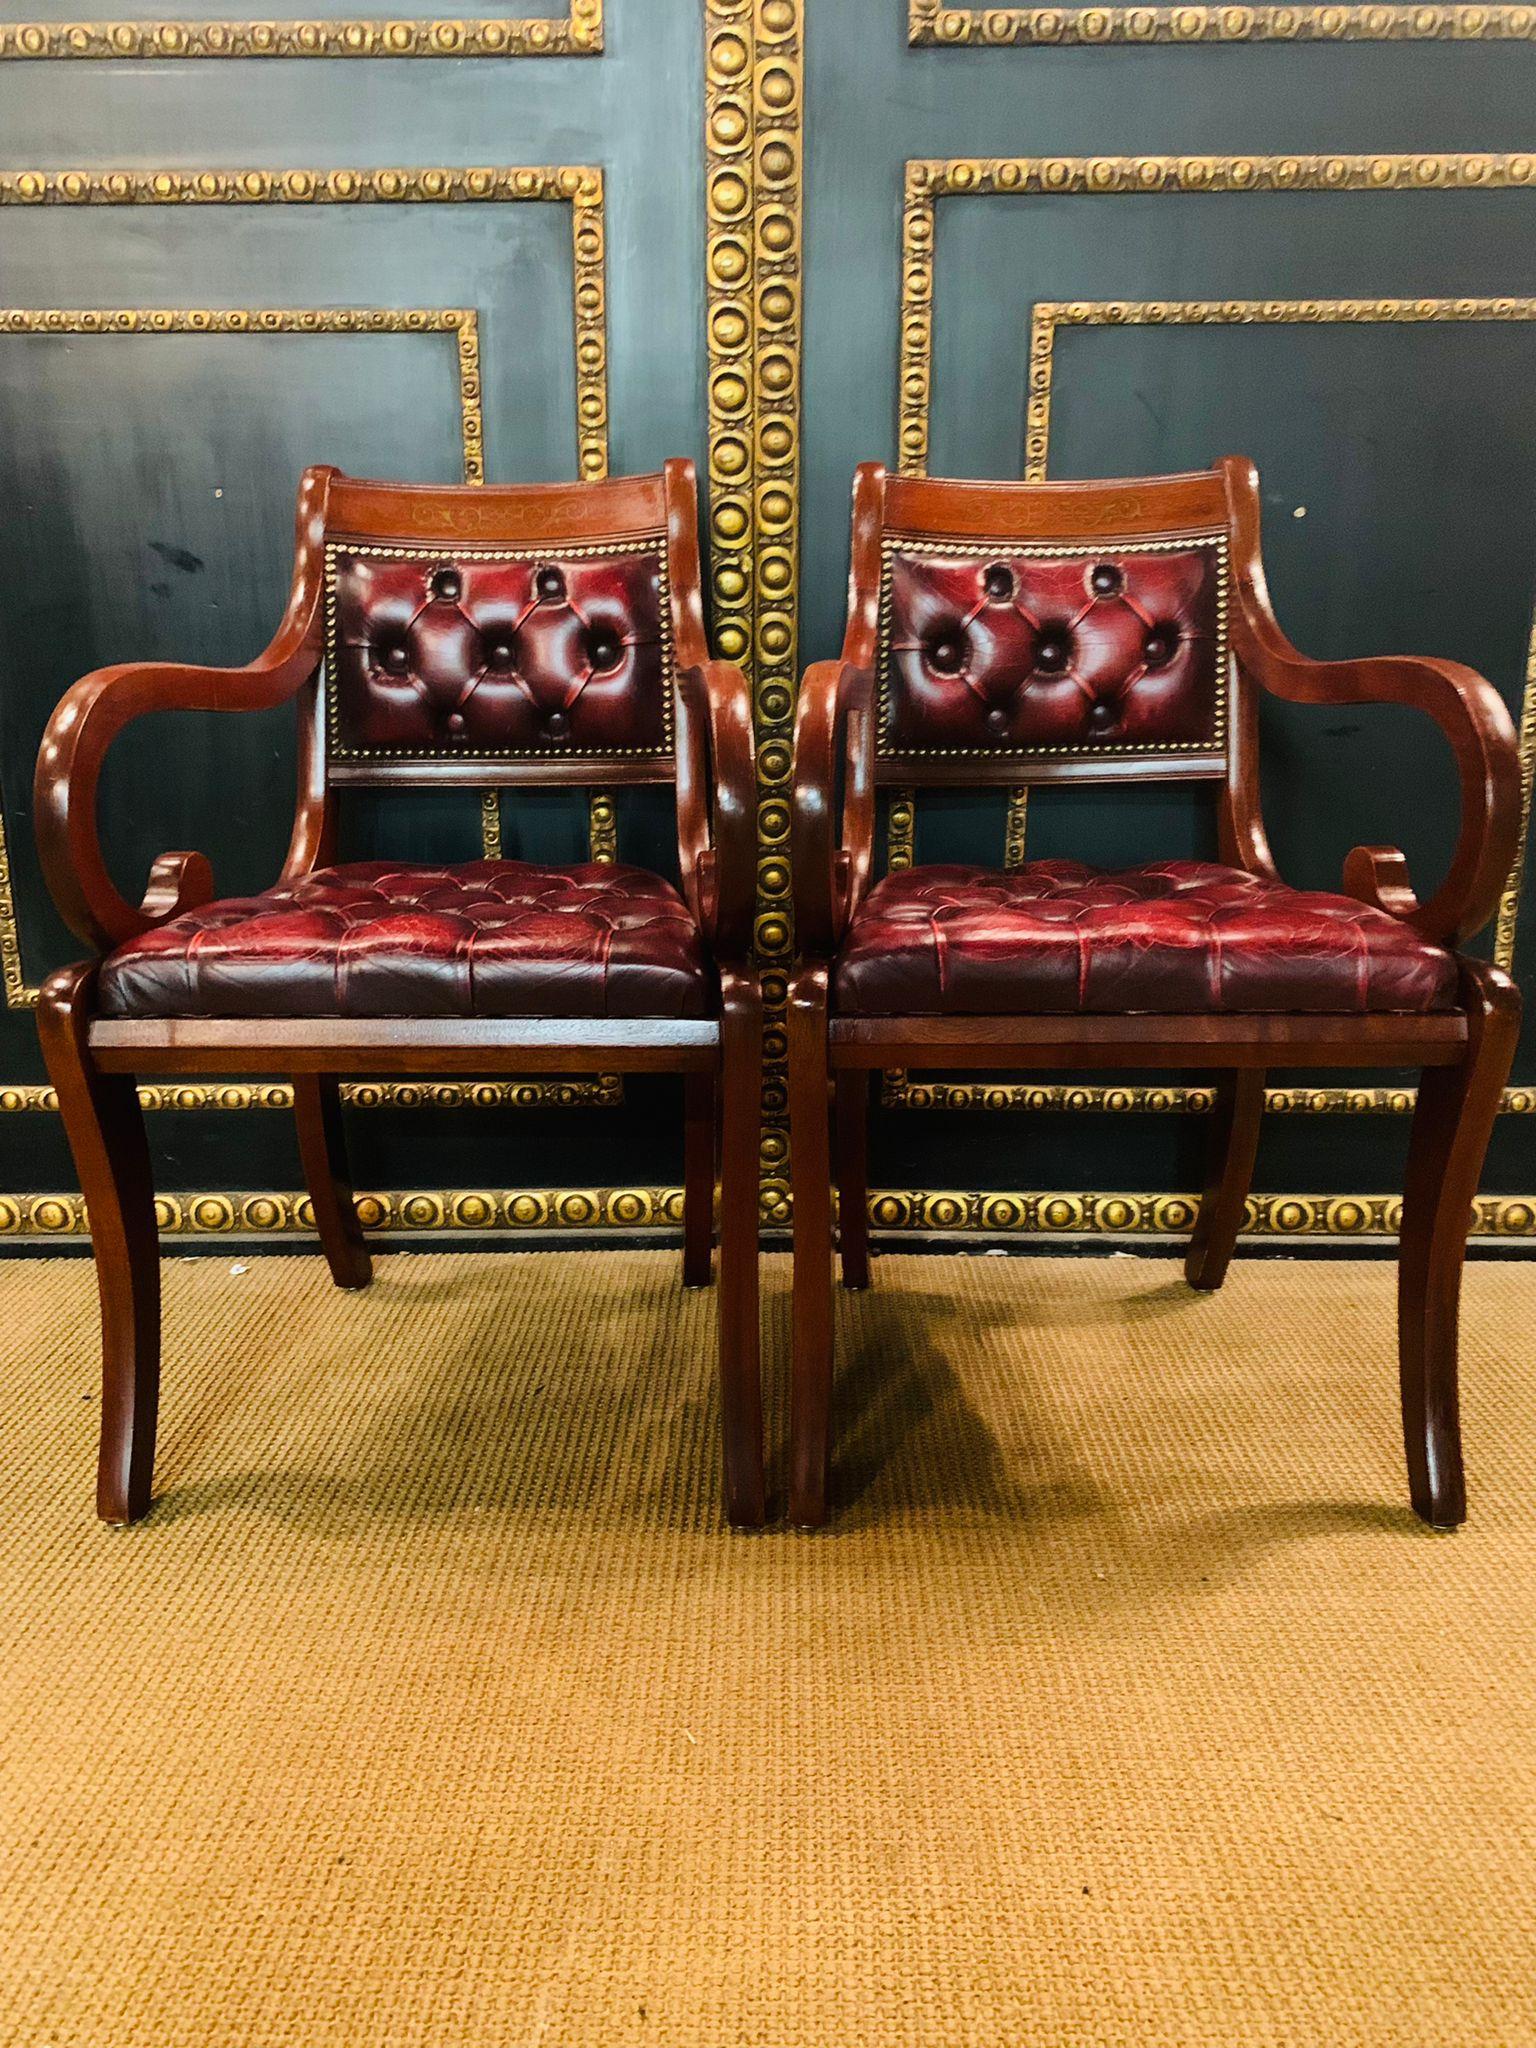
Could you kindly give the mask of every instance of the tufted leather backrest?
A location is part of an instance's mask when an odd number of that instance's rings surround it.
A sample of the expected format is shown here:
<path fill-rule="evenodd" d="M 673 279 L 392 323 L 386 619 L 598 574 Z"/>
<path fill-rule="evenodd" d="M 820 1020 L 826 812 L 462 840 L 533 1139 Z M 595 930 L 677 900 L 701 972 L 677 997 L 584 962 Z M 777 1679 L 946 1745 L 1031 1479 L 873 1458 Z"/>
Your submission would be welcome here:
<path fill-rule="evenodd" d="M 1211 751 L 1222 745 L 1224 709 L 1225 542 L 1098 545 L 1091 553 L 888 538 L 885 549 L 880 697 L 882 744 L 889 753 L 910 756 L 984 751 L 1073 757 Z"/>
<path fill-rule="evenodd" d="M 675 772 L 674 691 L 678 662 L 701 657 L 676 639 L 702 640 L 691 471 L 676 463 L 664 475 L 579 485 L 445 490 L 330 479 L 323 543 L 326 773 L 332 781 L 670 780 Z"/>
<path fill-rule="evenodd" d="M 1227 632 L 1229 543 L 1224 506 L 1214 488 L 1169 491 L 1167 485 L 1215 487 L 1218 479 L 1154 479 L 1116 486 L 998 485 L 891 479 L 873 471 L 860 481 L 865 531 L 856 537 L 855 592 L 878 578 L 872 634 L 881 780 L 1045 780 L 1060 776 L 1215 775 L 1224 771 L 1230 724 Z"/>
<path fill-rule="evenodd" d="M 672 752 L 672 652 L 664 554 L 658 541 L 625 546 L 549 547 L 528 551 L 422 548 L 335 541 L 327 543 L 326 578 L 329 741 L 334 759 L 651 757 Z"/>

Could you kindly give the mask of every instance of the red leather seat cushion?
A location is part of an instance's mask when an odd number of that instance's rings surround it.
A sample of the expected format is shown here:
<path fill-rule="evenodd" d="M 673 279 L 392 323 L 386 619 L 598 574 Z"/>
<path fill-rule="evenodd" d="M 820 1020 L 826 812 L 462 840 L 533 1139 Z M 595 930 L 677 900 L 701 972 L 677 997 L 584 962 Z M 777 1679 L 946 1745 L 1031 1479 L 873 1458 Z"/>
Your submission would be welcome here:
<path fill-rule="evenodd" d="M 598 863 L 556 869 L 522 862 L 483 860 L 448 867 L 358 863 L 318 870 L 289 887 L 208 904 L 126 944 L 104 962 L 100 983 L 101 1013 L 116 1017 L 698 1017 L 713 1010 L 700 932 L 679 893 L 660 876 L 630 867 Z"/>
<path fill-rule="evenodd" d="M 1214 1013 L 1295 1012 L 1321 1014 L 1438 1011 L 1453 1006 L 1457 972 L 1452 956 L 1389 915 L 1342 896 L 1298 891 L 1214 864 L 1174 860 L 1111 873 L 1068 860 L 1041 860 L 1008 872 L 961 865 L 919 867 L 890 874 L 871 890 L 850 929 L 835 970 L 835 1005 L 855 1014 Z"/>

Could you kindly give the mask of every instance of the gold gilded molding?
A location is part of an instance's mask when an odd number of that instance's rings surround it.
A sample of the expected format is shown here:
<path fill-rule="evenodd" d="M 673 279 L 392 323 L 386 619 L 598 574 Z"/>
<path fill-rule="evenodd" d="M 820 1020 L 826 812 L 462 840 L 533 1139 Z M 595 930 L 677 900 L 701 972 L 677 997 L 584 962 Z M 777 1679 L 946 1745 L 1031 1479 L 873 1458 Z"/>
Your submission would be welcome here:
<path fill-rule="evenodd" d="M 1197 1195 L 1130 1193 L 978 1193 L 970 1191 L 875 1191 L 869 1200 L 870 1220 L 876 1230 L 940 1235 L 973 1233 L 985 1236 L 1188 1236 L 1200 1203 Z M 1402 1201 L 1400 1196 L 1369 1194 L 1287 1194 L 1249 1196 L 1241 1233 L 1247 1237 L 1393 1238 L 1401 1228 Z M 1536 1239 L 1536 1197 L 1479 1196 L 1474 1203 L 1472 1229 L 1474 1236 L 1524 1240 Z"/>
<path fill-rule="evenodd" d="M 477 313 L 471 308 L 276 308 L 200 309 L 119 307 L 84 309 L 0 308 L 0 335 L 129 336 L 188 334 L 247 335 L 294 335 L 450 333 L 455 336 L 458 362 L 462 474 L 467 484 L 484 482 L 484 431 Z M 0 979 L 7 1008 L 34 1008 L 39 990 L 24 975 L 7 847 L 3 806 L 0 802 Z"/>
<path fill-rule="evenodd" d="M 902 228 L 902 282 L 899 456 L 901 474 L 922 476 L 927 471 L 932 373 L 932 337 L 936 201 L 943 196 L 1101 196 L 1193 193 L 1237 195 L 1268 192 L 1348 192 L 1510 189 L 1536 185 L 1536 155 L 1523 153 L 1399 154 L 990 158 L 915 159 L 906 164 Z"/>
<path fill-rule="evenodd" d="M 407 1191 L 359 1193 L 354 1200 L 364 1229 L 370 1232 L 531 1232 L 681 1227 L 684 1192 L 679 1188 L 574 1189 Z M 217 1192 L 157 1194 L 155 1204 L 158 1229 L 163 1235 L 283 1237 L 314 1232 L 313 1215 L 308 1194 L 284 1192 L 229 1193 Z M 77 1238 L 89 1236 L 83 1198 L 72 1193 L 0 1196 L 0 1237 Z"/>
<path fill-rule="evenodd" d="M 0 171 L 0 206 L 148 205 L 329 205 L 558 202 L 570 204 L 572 217 L 578 464 L 581 477 L 601 478 L 607 474 L 608 442 L 604 181 L 600 166 L 564 166 L 387 168 L 381 169 L 112 170 Z"/>
<path fill-rule="evenodd" d="M 1536 323 L 1536 297 L 1498 297 L 1106 302 L 1038 302 L 1031 320 L 1025 447 L 1027 480 L 1040 481 L 1047 475 L 1056 336 L 1060 328 L 1101 326 L 1432 325 L 1483 322 Z M 1519 733 L 1521 804 L 1518 844 L 1497 912 L 1493 958 L 1506 972 L 1512 969 L 1529 831 L 1533 784 L 1536 779 L 1536 623 L 1534 619 L 1527 643 Z"/>
<path fill-rule="evenodd" d="M 341 1084 L 342 1100 L 357 1108 L 423 1109 L 616 1105 L 623 1101 L 621 1077 L 615 1074 L 565 1080 L 457 1081 L 365 1081 Z M 138 1086 L 140 1106 L 147 1112 L 224 1110 L 292 1110 L 293 1089 L 289 1082 L 169 1082 Z M 36 1084 L 0 1084 L 0 1112 L 58 1112 L 57 1096 L 51 1086 Z"/>
<path fill-rule="evenodd" d="M 65 59 L 348 58 L 600 56 L 604 46 L 603 0 L 570 0 L 563 18 L 383 18 L 180 21 L 133 20 L 86 22 L 29 22 L 0 26 L 0 61 Z"/>
<path fill-rule="evenodd" d="M 756 936 L 766 1007 L 761 1161 L 763 1213 L 776 1221 L 788 1215 L 787 1099 L 783 1011 L 792 940 L 788 854 L 790 743 L 796 675 L 800 470 L 802 250 L 803 0 L 705 0 L 706 296 L 711 574 L 715 642 L 721 656 L 742 664 L 752 682 L 757 746 L 759 867 Z"/>
<path fill-rule="evenodd" d="M 1536 9 L 1524 5 L 1412 4 L 1149 6 L 951 7 L 938 0 L 909 0 L 909 43 L 915 47 L 981 47 L 1130 44 L 1136 45 L 1260 41 L 1302 42 L 1530 40 L 1536 33 Z"/>
<path fill-rule="evenodd" d="M 880 1101 L 887 1107 L 1162 1114 L 1209 1114 L 1215 1104 L 1213 1088 L 1178 1085 L 1117 1085 L 999 1082 L 911 1082 L 903 1071 L 886 1073 Z M 1416 1088 L 1279 1086 L 1266 1089 L 1265 1108 L 1269 1114 L 1411 1114 L 1417 1099 Z M 1519 1086 L 1503 1090 L 1499 1111 L 1504 1114 L 1536 1114 L 1536 1086 Z"/>
<path fill-rule="evenodd" d="M 1185 1194 L 878 1190 L 869 1198 L 870 1223 L 883 1234 L 1000 1237 L 1186 1237 L 1194 1225 L 1199 1197 Z M 520 1233 L 681 1228 L 684 1192 L 678 1188 L 571 1189 L 366 1192 L 355 1197 L 363 1228 L 370 1233 Z M 183 1192 L 155 1197 L 159 1232 L 176 1237 L 309 1237 L 314 1229 L 309 1197 L 301 1192 Z M 1401 1197 L 1375 1194 L 1284 1194 L 1249 1197 L 1242 1232 L 1247 1238 L 1391 1239 L 1401 1229 Z M 89 1235 L 83 1199 L 72 1193 L 0 1195 L 0 1240 L 83 1239 Z M 1528 1242 L 1536 1238 L 1536 1197 L 1486 1195 L 1474 1203 L 1472 1230 L 1474 1237 Z"/>

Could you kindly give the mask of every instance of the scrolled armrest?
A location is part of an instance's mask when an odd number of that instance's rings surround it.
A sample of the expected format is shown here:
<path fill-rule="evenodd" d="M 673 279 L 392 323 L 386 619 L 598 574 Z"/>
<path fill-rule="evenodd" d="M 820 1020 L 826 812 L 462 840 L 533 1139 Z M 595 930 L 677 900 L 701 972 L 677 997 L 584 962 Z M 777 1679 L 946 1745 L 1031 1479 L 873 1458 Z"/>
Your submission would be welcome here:
<path fill-rule="evenodd" d="M 1405 855 L 1394 847 L 1356 847 L 1345 860 L 1343 886 L 1348 893 L 1407 922 L 1437 943 L 1455 944 L 1477 933 L 1494 913 L 1516 852 L 1520 825 L 1521 777 L 1515 729 L 1504 703 L 1487 680 L 1463 664 L 1428 657 L 1390 656 L 1326 662 L 1308 660 L 1289 643 L 1269 612 L 1262 586 L 1239 585 L 1233 645 L 1240 664 L 1266 691 L 1287 701 L 1322 704 L 1395 703 L 1422 711 L 1441 728 L 1455 755 L 1461 798 L 1460 830 L 1451 865 L 1438 891 L 1422 903 L 1411 886 Z"/>
<path fill-rule="evenodd" d="M 238 711 L 268 709 L 292 698 L 317 672 L 322 653 L 321 578 L 325 510 L 333 469 L 321 465 L 305 472 L 296 504 L 294 569 L 285 614 L 268 648 L 252 662 L 236 670 L 166 663 L 130 663 L 99 669 L 68 689 L 47 724 L 35 775 L 35 827 L 45 878 L 61 915 L 75 934 L 103 952 L 213 896 L 210 863 L 200 853 L 170 852 L 155 859 L 142 901 L 135 907 L 115 887 L 103 861 L 97 823 L 97 796 L 102 765 L 110 745 L 127 725 L 150 712 L 167 710 Z M 302 853 L 313 845 L 315 819 L 301 807 L 292 845 Z"/>
<path fill-rule="evenodd" d="M 740 669 L 724 661 L 706 661 L 678 671 L 677 804 L 680 860 L 685 894 L 718 960 L 740 962 L 751 954 L 756 894 L 756 779 L 750 690 Z"/>
<path fill-rule="evenodd" d="M 804 958 L 830 959 L 868 885 L 874 825 L 873 678 L 871 671 L 845 661 L 816 663 L 805 674 L 797 704 L 793 785 L 792 841 L 797 949 Z M 839 819 L 839 768 L 843 773 Z"/>
<path fill-rule="evenodd" d="M 156 859 L 143 901 L 133 906 L 113 884 L 102 857 L 97 822 L 97 796 L 102 765 L 112 741 L 136 718 L 162 710 L 232 711 L 268 708 L 289 699 L 314 674 L 319 651 L 306 640 L 286 651 L 278 643 L 254 664 L 234 671 L 169 664 L 119 665 L 94 672 L 70 687 L 50 718 L 40 750 L 35 781 L 35 826 L 45 877 L 63 919 L 76 934 L 103 952 L 212 896 L 209 862 L 199 853 L 168 853 Z"/>

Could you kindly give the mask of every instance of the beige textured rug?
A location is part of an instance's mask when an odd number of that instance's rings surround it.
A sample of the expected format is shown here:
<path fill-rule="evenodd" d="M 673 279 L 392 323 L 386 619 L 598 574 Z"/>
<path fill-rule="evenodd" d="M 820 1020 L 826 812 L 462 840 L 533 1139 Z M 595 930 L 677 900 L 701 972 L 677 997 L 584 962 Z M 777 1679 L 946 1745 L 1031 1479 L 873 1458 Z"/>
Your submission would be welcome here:
<path fill-rule="evenodd" d="M 22 2048 L 505 2048 L 505 2044 L 788 2048 L 1368 2044 L 1515 2048 L 1536 2038 L 1536 1266 L 1478 1265 L 1468 1273 L 1465 1374 L 1472 1522 L 1456 1537 L 1431 1536 L 1409 1517 L 1397 1438 L 1389 1265 L 1240 1262 L 1221 1296 L 1195 1299 L 1162 1262 L 888 1257 L 873 1296 L 840 1302 L 848 1509 L 825 1536 L 729 1536 L 717 1515 L 712 1298 L 682 1295 L 666 1255 L 391 1256 L 365 1297 L 333 1293 L 317 1258 L 168 1264 L 168 1369 L 156 1513 L 130 1533 L 93 1522 L 94 1300 L 84 1262 L 0 1265 L 0 1409 L 7 1501 L 0 1533 L 0 2041 Z M 783 1356 L 787 1272 L 768 1262 L 769 1336 Z"/>

